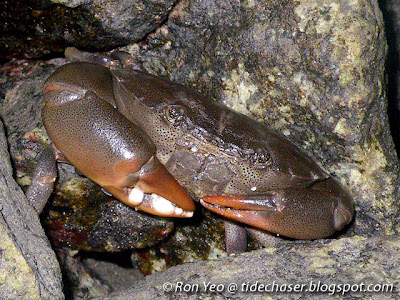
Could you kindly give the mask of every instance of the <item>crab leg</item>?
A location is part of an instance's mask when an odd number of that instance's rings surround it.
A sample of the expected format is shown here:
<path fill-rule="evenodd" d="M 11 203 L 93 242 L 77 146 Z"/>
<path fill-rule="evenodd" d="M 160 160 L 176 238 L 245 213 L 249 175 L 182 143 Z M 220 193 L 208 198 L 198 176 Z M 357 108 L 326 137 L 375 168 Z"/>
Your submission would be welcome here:
<path fill-rule="evenodd" d="M 32 178 L 31 184 L 26 192 L 26 196 L 29 202 L 34 208 L 38 214 L 42 211 L 50 196 L 53 190 L 54 183 L 57 175 L 56 162 L 56 158 L 54 150 L 51 144 L 38 156 L 37 161 L 37 166 L 34 171 Z"/>
<path fill-rule="evenodd" d="M 226 251 L 228 255 L 232 254 L 241 253 L 247 250 L 247 233 L 246 228 L 233 221 L 229 220 L 225 220 L 224 223 L 225 231 L 226 247 Z"/>

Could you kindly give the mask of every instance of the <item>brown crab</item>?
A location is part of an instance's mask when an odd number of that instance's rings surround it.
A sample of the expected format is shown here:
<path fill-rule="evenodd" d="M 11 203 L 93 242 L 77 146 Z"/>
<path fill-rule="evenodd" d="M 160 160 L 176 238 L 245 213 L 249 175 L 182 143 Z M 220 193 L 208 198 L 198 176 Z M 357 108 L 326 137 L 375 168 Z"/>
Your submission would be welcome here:
<path fill-rule="evenodd" d="M 195 198 L 201 198 L 200 203 L 206 208 L 229 219 L 269 232 L 297 239 L 314 239 L 327 237 L 340 230 L 352 220 L 354 213 L 354 203 L 348 191 L 335 179 L 324 171 L 311 159 L 281 135 L 249 117 L 240 114 L 181 85 L 121 66 L 127 55 L 115 52 L 114 58 L 80 52 L 70 48 L 66 53 L 69 57 L 86 61 L 69 63 L 57 69 L 46 82 L 44 91 L 46 100 L 42 113 L 43 123 L 53 144 L 40 156 L 33 182 L 27 194 L 39 212 L 50 195 L 56 173 L 55 164 L 57 160 L 73 164 L 79 171 L 100 185 L 107 191 L 126 204 L 152 214 L 175 217 L 191 217 L 195 207 L 188 193 Z M 232 223 L 227 224 L 227 252 L 243 251 L 244 229 Z"/>

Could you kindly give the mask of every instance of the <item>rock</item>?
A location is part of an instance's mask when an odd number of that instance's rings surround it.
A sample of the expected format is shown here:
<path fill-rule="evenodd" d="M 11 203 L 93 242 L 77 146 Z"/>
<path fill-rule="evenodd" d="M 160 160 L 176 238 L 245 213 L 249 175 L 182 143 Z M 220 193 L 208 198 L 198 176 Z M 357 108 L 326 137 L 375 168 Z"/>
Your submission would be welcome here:
<path fill-rule="evenodd" d="M 95 50 L 108 49 L 134 42 L 142 38 L 151 31 L 163 21 L 174 4 L 174 0 L 152 1 L 142 1 L 85 0 L 71 1 L 65 0 L 53 1 L 30 0 L 26 1 L 4 1 L 0 3 L 3 20 L 0 26 L 1 37 L 0 42 L 0 58 L 23 57 L 39 57 L 52 52 L 62 52 L 66 43 L 77 47 Z"/>
<path fill-rule="evenodd" d="M 326 299 L 333 296 L 337 299 L 349 298 L 356 299 L 357 295 L 364 299 L 370 296 L 374 299 L 397 299 L 400 295 L 396 287 L 400 280 L 400 276 L 397 267 L 400 263 L 400 237 L 379 237 L 369 238 L 354 236 L 354 237 L 328 241 L 316 241 L 312 243 L 303 241 L 283 243 L 275 248 L 267 248 L 211 261 L 191 263 L 173 267 L 165 271 L 148 276 L 144 280 L 134 283 L 130 289 L 97 299 L 107 300 L 116 299 L 194 299 L 258 299 L 301 299 Z M 374 289 L 375 292 L 365 292 L 367 288 Z M 210 290 L 213 284 L 215 291 Z"/>
<path fill-rule="evenodd" d="M 400 143 L 400 119 L 399 117 L 400 113 L 399 109 L 400 97 L 400 73 L 398 67 L 400 63 L 400 37 L 398 33 L 400 30 L 400 5 L 398 1 L 394 0 L 382 1 L 381 6 L 385 23 L 385 31 L 387 38 L 389 48 L 386 67 L 388 76 L 388 98 L 389 102 L 388 113 L 391 120 L 391 129 L 397 150 L 399 149 Z"/>
<path fill-rule="evenodd" d="M 0 224 L 0 267 L 1 271 L 0 282 L 0 298 L 5 299 L 63 299 L 61 278 L 61 274 L 57 260 L 48 240 L 40 224 L 39 219 L 35 211 L 28 203 L 21 189 L 14 180 L 2 124 L 0 124 L 0 208 L 1 215 Z"/>
<path fill-rule="evenodd" d="M 383 29 L 382 15 L 376 1 L 338 2 L 320 1 L 251 1 L 243 2 L 219 1 L 211 5 L 209 1 L 199 0 L 179 3 L 170 14 L 168 22 L 144 41 L 127 48 L 136 58 L 136 65 L 147 72 L 165 77 L 191 87 L 224 103 L 236 110 L 268 124 L 288 137 L 291 141 L 311 155 L 324 169 L 338 178 L 353 194 L 357 209 L 356 221 L 352 229 L 357 234 L 393 234 L 398 233 L 398 163 L 388 122 L 384 70 L 387 47 Z"/>

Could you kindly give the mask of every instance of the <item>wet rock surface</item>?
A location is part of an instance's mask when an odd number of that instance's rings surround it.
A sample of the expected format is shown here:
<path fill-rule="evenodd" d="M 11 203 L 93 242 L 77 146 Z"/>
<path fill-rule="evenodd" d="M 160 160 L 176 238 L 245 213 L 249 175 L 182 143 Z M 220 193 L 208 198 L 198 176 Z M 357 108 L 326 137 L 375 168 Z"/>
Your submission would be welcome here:
<path fill-rule="evenodd" d="M 299 241 L 281 244 L 274 248 L 267 248 L 220 259 L 177 266 L 162 272 L 148 276 L 125 291 L 112 294 L 106 297 L 96 299 L 199 299 L 200 294 L 203 298 L 222 299 L 265 299 L 269 297 L 273 299 L 342 299 L 346 297 L 353 299 L 364 299 L 368 297 L 372 299 L 396 299 L 398 292 L 396 288 L 400 279 L 398 272 L 393 266 L 398 266 L 400 262 L 399 250 L 400 242 L 398 237 L 383 237 L 365 238 L 357 236 L 349 238 L 343 238 L 338 240 L 309 242 Z M 352 285 L 353 292 L 344 292 L 346 284 Z M 365 293 L 366 288 L 375 289 L 376 292 Z M 216 286 L 212 291 L 210 283 L 220 287 L 218 292 Z M 298 284 L 298 292 L 293 291 Z"/>
<path fill-rule="evenodd" d="M 33 58 L 56 52 L 63 52 L 66 45 L 70 45 L 94 50 L 109 49 L 139 40 L 163 21 L 174 4 L 173 0 L 157 1 L 113 1 L 108 0 L 54 1 L 28 0 L 30 1 L 1 1 L 0 6 L 2 21 L 0 25 L 0 58 L 23 57 Z"/>
<path fill-rule="evenodd" d="M 283 284 L 319 282 L 326 284 L 351 283 L 398 284 L 399 249 L 398 162 L 388 124 L 386 90 L 384 71 L 387 47 L 383 27 L 383 19 L 376 1 L 362 0 L 356 2 L 340 1 L 247 1 L 199 1 L 180 1 L 170 13 L 166 22 L 139 42 L 126 47 L 134 56 L 134 66 L 155 75 L 162 76 L 190 87 L 260 121 L 268 124 L 285 135 L 294 143 L 308 152 L 324 169 L 338 178 L 353 194 L 356 204 L 356 221 L 344 232 L 330 240 L 314 241 L 282 241 L 271 247 L 231 257 L 219 256 L 217 260 L 196 262 L 173 267 L 165 271 L 150 275 L 134 283 L 132 289 L 112 294 L 106 299 L 174 299 L 197 299 L 200 295 L 217 299 L 247 299 L 269 295 L 239 291 L 232 295 L 226 290 L 216 293 L 205 293 L 203 282 L 220 283 L 227 287 L 229 283 L 269 283 L 275 281 Z M 2 74 L 2 84 L 6 87 L 5 100 L 0 111 L 5 122 L 12 154 L 19 137 L 28 132 L 43 132 L 38 121 L 28 121 L 31 115 L 39 115 L 41 86 L 55 65 L 45 66 L 42 75 L 36 78 L 36 84 L 27 85 L 38 63 L 28 63 L 30 72 L 22 72 L 23 65 L 14 62 L 15 66 Z M 199 284 L 199 292 L 166 292 L 162 286 L 169 281 L 174 289 L 179 282 L 192 286 Z M 310 298 L 325 299 L 328 293 L 275 294 L 275 299 Z M 378 295 L 380 299 L 395 299 L 399 296 L 396 290 L 380 294 L 350 293 L 353 298 Z M 26 163 L 20 178 L 29 182 L 30 163 Z M 65 60 L 53 60 L 51 64 L 62 64 Z M 22 105 L 21 96 L 31 99 Z M 33 156 L 34 151 L 25 151 L 24 155 Z M 29 111 L 17 121 L 15 116 Z M 22 81 L 14 79 L 14 75 L 22 76 Z M 162 249 L 173 250 L 163 244 Z M 68 5 L 75 6 L 73 1 Z"/>
<path fill-rule="evenodd" d="M 62 291 L 61 274 L 58 263 L 47 238 L 40 224 L 38 216 L 32 207 L 28 203 L 21 189 L 16 183 L 12 176 L 13 174 L 7 149 L 7 145 L 2 124 L 0 127 L 0 211 L 1 215 L 0 222 L 0 266 L 1 270 L 0 283 L 0 294 L 2 299 L 38 299 L 41 297 L 49 299 L 59 299 L 63 297 Z"/>

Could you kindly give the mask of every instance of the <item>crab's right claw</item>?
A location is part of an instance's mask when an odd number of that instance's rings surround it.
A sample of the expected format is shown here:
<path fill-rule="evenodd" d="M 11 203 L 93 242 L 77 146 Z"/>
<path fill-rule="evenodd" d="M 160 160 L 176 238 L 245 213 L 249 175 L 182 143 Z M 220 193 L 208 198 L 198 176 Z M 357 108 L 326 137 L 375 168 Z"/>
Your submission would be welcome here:
<path fill-rule="evenodd" d="M 151 214 L 160 216 L 171 217 L 181 217 L 183 218 L 192 217 L 195 207 L 193 202 L 187 193 L 158 160 L 154 156 L 137 172 L 138 178 L 136 184 L 132 187 L 119 188 L 111 186 L 103 187 L 126 204 Z"/>
<path fill-rule="evenodd" d="M 42 112 L 42 119 L 49 137 L 70 163 L 84 175 L 101 186 L 125 204 L 155 215 L 171 217 L 191 217 L 195 208 L 194 203 L 186 192 L 158 160 L 155 155 L 156 149 L 154 144 L 146 133 L 117 110 L 113 105 L 113 94 L 109 70 L 99 65 L 81 63 L 65 65 L 56 70 L 47 81 L 44 90 L 46 102 Z"/>

